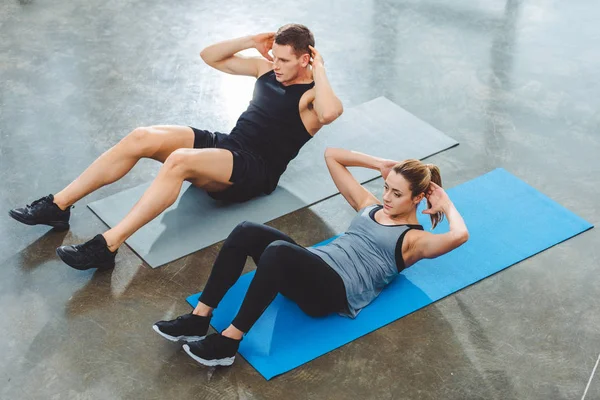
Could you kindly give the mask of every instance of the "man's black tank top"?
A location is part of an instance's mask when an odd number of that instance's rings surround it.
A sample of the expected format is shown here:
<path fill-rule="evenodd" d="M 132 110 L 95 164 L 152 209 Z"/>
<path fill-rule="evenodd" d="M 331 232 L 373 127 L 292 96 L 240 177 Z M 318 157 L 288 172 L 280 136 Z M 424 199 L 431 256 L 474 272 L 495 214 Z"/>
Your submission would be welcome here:
<path fill-rule="evenodd" d="M 297 84 L 285 86 L 276 80 L 274 71 L 272 70 L 258 77 L 255 85 L 252 99 L 246 111 L 242 113 L 232 131 L 222 143 L 226 149 L 230 143 L 235 148 L 247 150 L 263 158 L 268 164 L 272 173 L 274 187 L 290 161 L 295 158 L 302 146 L 312 137 L 305 128 L 299 113 L 299 101 L 303 94 L 314 86 L 314 82 L 307 84 Z"/>

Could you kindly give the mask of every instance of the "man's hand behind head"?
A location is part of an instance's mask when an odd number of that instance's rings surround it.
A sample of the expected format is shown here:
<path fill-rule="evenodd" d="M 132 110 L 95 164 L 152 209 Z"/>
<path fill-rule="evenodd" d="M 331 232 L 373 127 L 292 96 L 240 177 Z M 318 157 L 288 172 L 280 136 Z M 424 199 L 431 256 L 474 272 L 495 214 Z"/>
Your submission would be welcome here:
<path fill-rule="evenodd" d="M 275 32 L 270 32 L 266 33 L 261 33 L 253 36 L 254 46 L 259 52 L 263 57 L 272 62 L 273 60 L 269 53 L 272 48 L 275 36 Z"/>

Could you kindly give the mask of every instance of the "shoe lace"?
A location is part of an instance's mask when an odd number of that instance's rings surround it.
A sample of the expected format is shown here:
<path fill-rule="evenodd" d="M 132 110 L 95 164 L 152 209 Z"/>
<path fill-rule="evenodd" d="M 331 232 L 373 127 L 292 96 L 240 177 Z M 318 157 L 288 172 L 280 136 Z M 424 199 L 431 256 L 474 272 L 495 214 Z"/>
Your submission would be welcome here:
<path fill-rule="evenodd" d="M 192 313 L 185 314 L 177 317 L 176 320 L 181 320 L 189 318 L 194 318 L 199 316 L 195 316 L 192 311 Z M 205 316 L 204 318 L 206 318 Z"/>
<path fill-rule="evenodd" d="M 27 207 L 32 208 L 34 208 L 36 205 L 49 202 L 52 202 L 51 195 L 48 195 L 32 202 L 29 206 L 28 204 Z"/>
<path fill-rule="evenodd" d="M 34 208 L 39 204 L 47 203 L 54 204 L 52 195 L 48 195 L 32 202 L 32 203 L 26 206 L 29 208 Z M 72 205 L 61 211 L 67 211 L 67 210 L 75 208 L 75 205 Z"/>
<path fill-rule="evenodd" d="M 78 250 L 83 252 L 87 252 L 89 251 L 92 256 L 96 259 L 101 258 L 99 253 L 98 255 L 97 250 L 105 248 L 102 244 L 92 240 L 89 241 L 84 243 L 78 246 Z"/>

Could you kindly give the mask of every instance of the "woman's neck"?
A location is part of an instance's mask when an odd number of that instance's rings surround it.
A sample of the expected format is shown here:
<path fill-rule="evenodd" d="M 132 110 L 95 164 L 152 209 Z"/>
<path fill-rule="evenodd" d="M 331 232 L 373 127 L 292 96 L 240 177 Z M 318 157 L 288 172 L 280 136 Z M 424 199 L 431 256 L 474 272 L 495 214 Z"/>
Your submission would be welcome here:
<path fill-rule="evenodd" d="M 416 214 L 416 210 L 405 214 L 401 214 L 389 215 L 383 212 L 383 209 L 381 209 L 379 214 L 383 221 L 387 221 L 392 224 L 399 225 L 405 224 L 414 225 L 418 225 L 419 223 Z"/>

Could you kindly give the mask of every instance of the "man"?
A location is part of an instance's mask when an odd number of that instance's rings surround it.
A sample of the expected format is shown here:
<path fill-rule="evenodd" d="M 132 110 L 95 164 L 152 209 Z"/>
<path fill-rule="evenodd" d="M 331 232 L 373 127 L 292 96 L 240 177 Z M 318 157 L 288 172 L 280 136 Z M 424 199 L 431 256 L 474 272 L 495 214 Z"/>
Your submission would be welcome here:
<path fill-rule="evenodd" d="M 9 211 L 10 216 L 27 225 L 47 224 L 58 230 L 68 230 L 71 205 L 86 195 L 121 178 L 142 158 L 152 158 L 164 164 L 151 185 L 122 221 L 107 231 L 80 245 L 58 247 L 57 254 L 65 263 L 76 269 L 113 268 L 117 250 L 127 238 L 170 206 L 177 198 L 184 180 L 207 191 L 212 198 L 234 202 L 246 201 L 262 193 L 269 194 L 274 190 L 281 175 L 300 149 L 322 126 L 335 120 L 343 111 L 342 105 L 328 82 L 322 57 L 314 47 L 314 36 L 307 27 L 297 24 L 282 26 L 276 33 L 264 33 L 221 42 L 206 48 L 199 54 L 207 64 L 221 71 L 232 74 L 257 77 L 252 100 L 248 108 L 240 117 L 229 135 L 180 126 L 154 126 L 137 128 L 97 159 L 74 181 L 61 191 L 35 201 L 30 205 Z M 245 57 L 236 53 L 249 48 L 256 48 L 263 57 Z"/>

